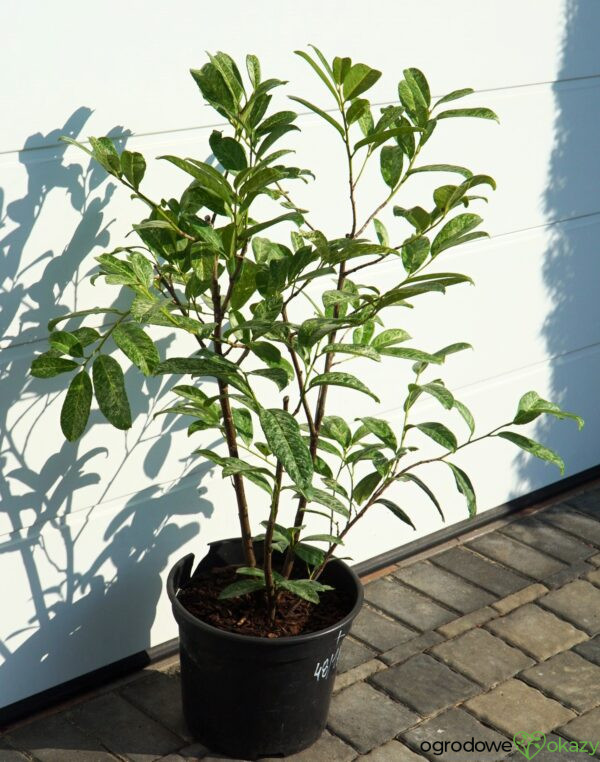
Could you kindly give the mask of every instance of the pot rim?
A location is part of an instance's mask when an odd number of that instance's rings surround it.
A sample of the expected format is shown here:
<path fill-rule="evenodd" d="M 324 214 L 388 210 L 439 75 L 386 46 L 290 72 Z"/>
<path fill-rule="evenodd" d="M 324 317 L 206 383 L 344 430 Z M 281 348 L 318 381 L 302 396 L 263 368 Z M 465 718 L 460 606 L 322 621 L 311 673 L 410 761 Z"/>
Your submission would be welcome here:
<path fill-rule="evenodd" d="M 350 566 L 340 559 L 333 557 L 329 563 L 341 565 L 349 575 L 355 587 L 356 600 L 351 610 L 344 617 L 328 627 L 314 632 L 299 635 L 285 636 L 277 638 L 268 638 L 231 632 L 216 627 L 198 618 L 189 612 L 182 604 L 177 597 L 174 581 L 175 574 L 179 567 L 189 559 L 189 566 L 193 566 L 195 555 L 190 553 L 177 561 L 170 570 L 167 580 L 167 593 L 171 602 L 175 619 L 181 617 L 191 624 L 213 634 L 234 642 L 272 648 L 295 644 L 299 645 L 326 636 L 351 623 L 359 612 L 363 604 L 364 592 L 362 584 L 358 576 Z M 228 538 L 214 542 L 219 543 L 239 541 L 239 538 Z M 208 543 L 209 547 L 214 543 Z M 349 631 L 344 634 L 349 635 Z"/>

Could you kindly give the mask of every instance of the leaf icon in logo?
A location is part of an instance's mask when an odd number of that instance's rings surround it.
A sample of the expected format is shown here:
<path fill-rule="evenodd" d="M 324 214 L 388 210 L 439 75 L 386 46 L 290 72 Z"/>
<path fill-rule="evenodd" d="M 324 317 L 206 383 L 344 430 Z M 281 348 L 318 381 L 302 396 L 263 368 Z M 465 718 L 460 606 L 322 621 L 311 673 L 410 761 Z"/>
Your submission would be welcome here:
<path fill-rule="evenodd" d="M 531 733 L 521 732 L 513 735 L 513 741 L 518 751 L 526 757 L 526 759 L 531 760 L 542 750 L 546 743 L 546 735 L 540 732 Z"/>

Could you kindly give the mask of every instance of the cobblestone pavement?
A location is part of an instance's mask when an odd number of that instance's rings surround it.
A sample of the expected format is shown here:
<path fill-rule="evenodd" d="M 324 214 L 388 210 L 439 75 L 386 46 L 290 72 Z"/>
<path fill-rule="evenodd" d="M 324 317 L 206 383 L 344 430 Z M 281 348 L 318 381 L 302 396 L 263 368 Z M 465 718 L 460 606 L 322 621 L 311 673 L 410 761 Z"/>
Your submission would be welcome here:
<path fill-rule="evenodd" d="M 562 762 L 600 756 L 600 488 L 595 487 L 538 511 L 496 522 L 492 531 L 479 530 L 386 570 L 384 575 L 366 582 L 364 608 L 344 646 L 338 669 L 327 731 L 313 747 L 288 759 L 298 762 L 350 762 L 359 758 L 375 762 L 414 762 L 418 760 L 519 760 L 535 758 L 536 762 Z M 193 742 L 181 720 L 177 659 L 170 660 L 54 711 L 9 729 L 0 738 L 0 762 L 112 762 L 116 759 L 138 762 L 224 759 Z M 527 758 L 513 743 L 513 735 L 541 733 L 537 746 L 530 745 Z M 456 749 L 459 742 L 470 742 L 475 748 Z"/>

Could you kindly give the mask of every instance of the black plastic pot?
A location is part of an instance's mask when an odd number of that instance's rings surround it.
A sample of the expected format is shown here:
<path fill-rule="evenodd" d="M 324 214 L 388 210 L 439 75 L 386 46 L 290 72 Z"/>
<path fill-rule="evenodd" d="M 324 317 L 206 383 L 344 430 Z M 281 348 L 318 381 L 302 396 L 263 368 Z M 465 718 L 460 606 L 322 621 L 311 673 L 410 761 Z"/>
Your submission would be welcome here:
<path fill-rule="evenodd" d="M 190 554 L 180 560 L 170 571 L 167 588 L 180 632 L 181 679 L 184 718 L 193 736 L 210 749 L 238 758 L 253 759 L 262 756 L 286 756 L 306 748 L 317 740 L 325 727 L 340 647 L 362 605 L 363 588 L 356 574 L 342 561 L 332 560 L 320 579 L 347 593 L 354 602 L 350 611 L 342 620 L 326 629 L 305 635 L 272 639 L 241 635 L 221 630 L 201 621 L 188 612 L 178 600 L 177 591 L 191 579 L 194 555 Z M 218 566 L 244 563 L 240 539 L 230 539 L 211 543 L 209 552 L 200 562 L 193 577 Z"/>

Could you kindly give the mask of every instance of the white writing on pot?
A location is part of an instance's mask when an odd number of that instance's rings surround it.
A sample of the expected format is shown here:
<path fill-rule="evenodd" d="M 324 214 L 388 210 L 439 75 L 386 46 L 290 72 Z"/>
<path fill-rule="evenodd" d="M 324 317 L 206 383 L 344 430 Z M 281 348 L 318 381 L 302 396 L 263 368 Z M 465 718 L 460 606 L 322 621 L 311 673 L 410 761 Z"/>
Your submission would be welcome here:
<path fill-rule="evenodd" d="M 337 663 L 341 649 L 340 641 L 344 638 L 346 633 L 340 630 L 337 637 L 337 643 L 333 652 L 326 657 L 324 661 L 318 661 L 315 667 L 314 676 L 317 681 L 321 679 L 327 679 L 333 672 Z"/>

